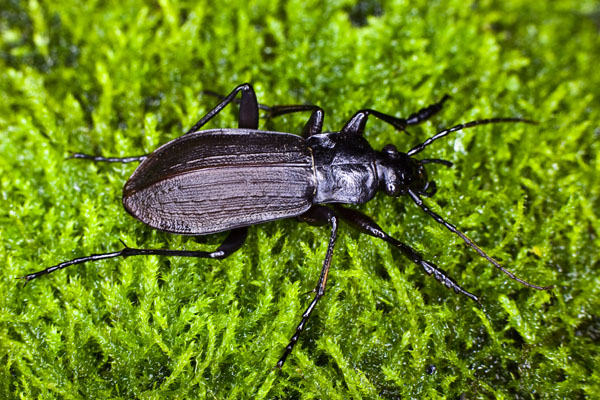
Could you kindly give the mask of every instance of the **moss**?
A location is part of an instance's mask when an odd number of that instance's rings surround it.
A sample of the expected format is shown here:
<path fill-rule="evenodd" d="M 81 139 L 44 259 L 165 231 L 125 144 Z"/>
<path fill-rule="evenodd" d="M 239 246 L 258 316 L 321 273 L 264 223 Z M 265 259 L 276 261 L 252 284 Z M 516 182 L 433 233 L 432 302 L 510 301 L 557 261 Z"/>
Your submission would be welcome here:
<path fill-rule="evenodd" d="M 600 103 L 596 88 L 600 87 L 597 3 L 593 1 L 419 1 L 321 2 L 311 1 L 195 2 L 159 1 L 51 2 L 3 0 L 0 16 L 0 146 L 2 295 L 0 307 L 0 397 L 9 398 L 378 398 L 580 398 L 598 393 L 600 319 L 598 241 Z M 158 233 L 132 220 L 120 206 L 121 185 L 136 166 L 95 164 L 64 158 L 74 151 L 120 156 L 142 154 L 179 135 L 212 106 L 215 100 L 198 95 L 204 88 L 225 92 L 244 81 L 252 82 L 264 104 L 316 102 L 326 109 L 326 129 L 337 130 L 354 111 L 367 106 L 403 117 L 448 93 L 454 98 L 436 118 L 401 135 L 379 122 L 369 121 L 367 137 L 377 149 L 390 141 L 405 150 L 442 128 L 462 121 L 493 116 L 522 116 L 540 121 L 539 126 L 499 125 L 467 130 L 431 147 L 425 155 L 453 160 L 454 169 L 431 166 L 440 191 L 429 203 L 513 271 L 532 282 L 557 285 L 552 292 L 537 292 L 510 281 L 406 200 L 380 197 L 361 207 L 394 236 L 414 247 L 446 270 L 467 289 L 482 296 L 482 307 L 441 287 L 387 245 L 342 227 L 327 293 L 281 374 L 272 370 L 309 299 L 301 294 L 313 289 L 326 247 L 328 231 L 285 220 L 251 228 L 245 247 L 224 261 L 147 257 L 105 261 L 64 270 L 21 286 L 14 278 L 70 258 L 120 248 L 119 238 L 132 246 L 180 248 L 214 248 L 224 235 L 193 239 Z M 265 128 L 299 132 L 304 115 L 263 122 Z M 235 127 L 235 113 L 226 111 L 211 126 Z"/>

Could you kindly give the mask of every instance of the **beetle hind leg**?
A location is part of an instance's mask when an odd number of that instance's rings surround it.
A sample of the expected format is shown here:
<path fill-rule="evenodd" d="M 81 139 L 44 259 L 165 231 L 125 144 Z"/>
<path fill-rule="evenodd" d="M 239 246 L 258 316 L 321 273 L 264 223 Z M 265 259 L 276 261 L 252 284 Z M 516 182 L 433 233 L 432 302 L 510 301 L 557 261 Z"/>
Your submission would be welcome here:
<path fill-rule="evenodd" d="M 110 157 L 96 156 L 80 153 L 74 153 L 67 159 L 84 159 L 96 162 L 130 163 L 131 162 L 140 162 L 144 160 L 148 155 L 133 156 L 123 157 Z"/>
<path fill-rule="evenodd" d="M 94 254 L 67 261 L 37 272 L 29 274 L 19 278 L 25 280 L 25 283 L 44 275 L 60 270 L 72 265 L 83 264 L 87 262 L 119 257 L 125 257 L 145 255 L 174 256 L 204 258 L 222 259 L 230 255 L 239 249 L 244 243 L 247 236 L 247 227 L 232 230 L 219 247 L 214 251 L 199 251 L 181 250 L 159 249 L 145 249 L 131 248 L 126 246 L 122 250 L 108 253 Z"/>

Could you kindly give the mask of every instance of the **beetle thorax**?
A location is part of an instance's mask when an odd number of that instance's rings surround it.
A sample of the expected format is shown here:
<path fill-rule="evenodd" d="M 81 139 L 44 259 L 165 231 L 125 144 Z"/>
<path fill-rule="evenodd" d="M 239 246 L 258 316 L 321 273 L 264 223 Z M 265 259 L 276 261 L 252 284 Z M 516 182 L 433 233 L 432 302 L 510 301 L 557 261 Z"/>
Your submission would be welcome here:
<path fill-rule="evenodd" d="M 306 140 L 313 153 L 316 189 L 312 203 L 330 203 L 361 204 L 370 200 L 376 193 L 378 186 L 375 162 L 375 152 L 364 138 L 357 136 L 349 137 L 339 132 L 315 134 Z"/>

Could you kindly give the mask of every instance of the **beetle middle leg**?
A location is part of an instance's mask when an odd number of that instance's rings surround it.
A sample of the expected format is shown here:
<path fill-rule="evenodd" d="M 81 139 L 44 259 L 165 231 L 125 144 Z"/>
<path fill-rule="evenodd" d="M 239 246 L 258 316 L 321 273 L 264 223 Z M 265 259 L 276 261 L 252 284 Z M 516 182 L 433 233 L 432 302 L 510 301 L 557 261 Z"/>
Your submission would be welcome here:
<path fill-rule="evenodd" d="M 238 128 L 254 129 L 258 129 L 259 106 L 254 89 L 251 84 L 247 83 L 238 86 L 217 105 L 188 130 L 186 134 L 198 131 L 203 126 L 221 111 L 225 107 L 232 102 L 234 102 L 238 92 L 241 92 L 241 98 L 239 101 L 240 106 L 238 124 Z"/>
<path fill-rule="evenodd" d="M 67 267 L 72 265 L 83 264 L 87 262 L 119 257 L 125 257 L 145 255 L 173 256 L 202 258 L 223 259 L 238 250 L 244 243 L 246 239 L 248 229 L 245 227 L 231 230 L 229 234 L 219 247 L 214 251 L 173 250 L 167 249 L 142 249 L 126 247 L 119 251 L 107 253 L 95 254 L 70 260 L 37 272 L 29 274 L 19 278 L 28 282 L 39 277 Z"/>
<path fill-rule="evenodd" d="M 302 132 L 302 136 L 306 138 L 315 134 L 321 133 L 324 119 L 324 112 L 321 107 L 314 105 L 307 104 L 291 105 L 282 105 L 268 106 L 261 103 L 257 104 L 258 108 L 267 112 L 265 118 L 272 118 L 288 114 L 300 112 L 311 111 L 311 115 Z M 210 95 L 221 99 L 225 99 L 227 97 L 212 91 L 204 91 L 201 93 Z M 242 102 L 238 99 L 234 99 L 233 102 L 240 104 Z"/>
<path fill-rule="evenodd" d="M 303 128 L 302 135 L 305 139 L 315 134 L 321 133 L 324 119 L 324 113 L 321 107 L 314 105 L 279 105 L 268 107 L 269 112 L 268 117 L 274 117 L 297 112 L 312 111 L 311 116 Z"/>
<path fill-rule="evenodd" d="M 400 250 L 402 253 L 414 263 L 422 267 L 428 275 L 433 275 L 435 279 L 448 288 L 453 290 L 457 293 L 462 294 L 479 303 L 479 298 L 473 294 L 464 289 L 436 265 L 423 259 L 421 255 L 411 247 L 397 240 L 390 236 L 369 217 L 358 211 L 337 205 L 334 206 L 336 214 L 360 232 L 384 240 Z"/>
<path fill-rule="evenodd" d="M 285 361 L 293 349 L 310 316 L 319 300 L 323 297 L 325 290 L 337 234 L 337 218 L 335 213 L 327 207 L 323 206 L 314 206 L 298 218 L 312 225 L 323 225 L 328 222 L 331 226 L 331 234 L 326 254 L 319 279 L 316 287 L 314 290 L 315 296 L 303 314 L 301 321 L 297 326 L 295 332 L 291 338 L 282 355 L 276 365 L 277 368 L 281 369 Z"/>

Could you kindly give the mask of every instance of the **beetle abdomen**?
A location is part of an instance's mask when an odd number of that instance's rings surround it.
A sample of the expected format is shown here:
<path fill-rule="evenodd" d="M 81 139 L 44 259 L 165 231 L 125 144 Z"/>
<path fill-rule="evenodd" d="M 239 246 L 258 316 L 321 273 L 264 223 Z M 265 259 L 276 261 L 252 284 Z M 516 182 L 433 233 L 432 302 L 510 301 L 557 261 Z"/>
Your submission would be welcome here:
<path fill-rule="evenodd" d="M 142 162 L 124 187 L 123 202 L 128 212 L 141 221 L 157 229 L 174 233 L 196 235 L 219 232 L 269 221 L 300 215 L 309 209 L 314 191 L 314 176 L 312 168 L 312 156 L 303 138 L 290 134 L 240 129 L 217 129 L 188 134 L 163 145 Z"/>

